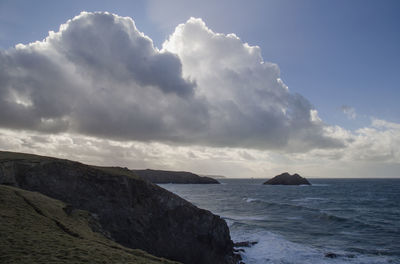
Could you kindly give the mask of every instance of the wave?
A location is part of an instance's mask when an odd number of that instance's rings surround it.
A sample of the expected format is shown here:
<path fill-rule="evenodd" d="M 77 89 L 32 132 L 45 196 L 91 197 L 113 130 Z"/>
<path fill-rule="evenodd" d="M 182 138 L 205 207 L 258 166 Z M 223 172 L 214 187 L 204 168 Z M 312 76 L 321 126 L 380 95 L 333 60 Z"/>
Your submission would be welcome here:
<path fill-rule="evenodd" d="M 385 256 L 397 256 L 398 254 L 398 252 L 396 252 L 396 253 L 385 250 L 372 249 L 364 249 L 355 247 L 352 247 L 345 249 L 352 252 L 360 253 L 364 255 L 368 255 Z"/>
<path fill-rule="evenodd" d="M 244 263 L 251 264 L 263 264 L 267 263 L 276 264 L 280 263 L 291 264 L 304 264 L 308 263 L 321 264 L 337 264 L 341 263 L 345 264 L 349 263 L 354 264 L 377 264 L 400 263 L 394 258 L 383 256 L 373 256 L 367 255 L 354 251 L 339 251 L 341 250 L 332 251 L 332 249 L 324 248 L 316 248 L 303 244 L 292 242 L 280 235 L 272 232 L 259 230 L 249 233 L 248 230 L 242 232 L 239 230 L 232 233 L 232 238 L 235 242 L 242 241 L 255 241 L 258 243 L 249 248 L 246 248 L 242 255 Z M 333 259 L 324 256 L 329 252 L 334 252 L 338 257 Z"/>
<path fill-rule="evenodd" d="M 267 208 L 270 207 L 274 207 L 284 209 L 286 208 L 290 210 L 294 210 L 307 211 L 313 214 L 317 214 L 318 216 L 317 217 L 321 218 L 330 219 L 342 222 L 343 221 L 353 221 L 362 224 L 367 224 L 353 219 L 335 215 L 327 212 L 329 211 L 327 210 L 323 210 L 316 208 L 314 208 L 299 204 L 295 204 L 276 202 L 253 198 L 248 198 L 247 197 L 246 202 L 253 203 L 261 203 L 267 206 Z M 314 200 L 328 200 L 324 198 L 314 197 L 306 197 L 308 198 L 298 199 L 297 199 L 291 201 Z"/>
<path fill-rule="evenodd" d="M 257 201 L 262 201 L 262 200 L 254 198 L 244 198 L 245 201 L 249 203 Z"/>
<path fill-rule="evenodd" d="M 266 216 L 223 216 L 222 218 L 227 221 L 231 222 L 231 226 L 232 225 L 236 222 L 251 221 L 263 221 L 268 220 L 270 219 Z"/>
<path fill-rule="evenodd" d="M 288 220 L 303 220 L 304 218 L 300 216 L 290 216 L 285 218 Z"/>
<path fill-rule="evenodd" d="M 341 216 L 330 213 L 335 210 L 326 209 L 328 210 L 309 207 L 301 204 L 294 204 L 278 202 L 268 201 L 261 199 L 253 198 L 249 197 L 244 199 L 248 203 L 262 204 L 267 209 L 274 209 L 283 210 L 284 212 L 289 214 L 295 212 L 296 214 L 294 219 L 292 215 L 285 218 L 291 220 L 308 219 L 306 218 L 318 219 L 321 221 L 325 221 L 333 223 L 349 225 L 354 226 L 354 228 L 365 228 L 377 230 L 378 229 L 384 231 L 382 226 L 374 225 L 370 223 L 363 222 L 354 218 Z M 328 200 L 328 199 L 317 197 L 308 197 L 302 198 L 306 201 L 315 200 Z M 303 199 L 296 199 L 294 201 L 298 201 Z M 340 212 L 344 209 L 336 210 Z M 303 214 L 300 216 L 297 214 L 299 213 Z M 250 216 L 247 220 L 251 220 Z M 268 218 L 263 219 L 268 221 Z M 279 213 L 282 214 L 282 212 Z"/>
<path fill-rule="evenodd" d="M 224 219 L 227 224 L 229 228 L 232 227 L 235 222 L 234 220 L 229 218 L 223 217 L 223 221 Z"/>
<path fill-rule="evenodd" d="M 299 209 L 303 209 L 313 211 L 319 211 L 319 209 L 317 209 L 309 207 L 303 205 L 299 205 L 286 203 L 277 202 L 269 201 L 261 199 L 253 198 L 246 198 L 245 201 L 249 203 L 260 203 L 264 204 L 269 207 L 287 207 Z"/>
<path fill-rule="evenodd" d="M 376 232 L 392 234 L 394 231 L 395 233 L 397 229 L 389 225 L 382 225 L 369 222 L 364 222 L 360 220 L 352 218 L 348 218 L 335 215 L 328 213 L 325 211 L 321 211 L 319 216 L 319 219 L 323 220 L 334 221 L 332 222 L 342 223 L 348 226 L 350 223 L 353 227 L 353 229 L 357 230 L 361 230 L 365 232 L 365 230 L 369 230 L 372 232 Z"/>
<path fill-rule="evenodd" d="M 331 199 L 319 197 L 306 197 L 304 198 L 294 199 L 290 201 L 297 202 L 303 202 L 318 201 L 328 201 Z"/>

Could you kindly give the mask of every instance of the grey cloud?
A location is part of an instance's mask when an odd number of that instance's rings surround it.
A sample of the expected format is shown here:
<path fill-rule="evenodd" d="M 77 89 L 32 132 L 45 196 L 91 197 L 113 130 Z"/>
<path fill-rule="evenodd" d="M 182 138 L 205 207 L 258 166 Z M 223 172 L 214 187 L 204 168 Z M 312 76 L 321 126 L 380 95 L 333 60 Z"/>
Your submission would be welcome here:
<path fill-rule="evenodd" d="M 244 158 L 245 160 L 249 160 L 251 161 L 256 159 L 250 154 L 246 151 L 242 151 L 244 150 L 240 151 L 239 152 L 240 157 Z"/>
<path fill-rule="evenodd" d="M 153 47 L 152 41 L 137 30 L 132 20 L 107 13 L 83 13 L 61 26 L 59 32 L 50 34 L 45 41 L 20 46 L 0 53 L 0 101 L 0 125 L 4 127 L 52 132 L 73 131 L 96 135 L 127 139 L 148 140 L 171 140 L 182 131 L 182 127 L 194 127 L 181 125 L 190 120 L 202 125 L 206 111 L 203 105 L 193 101 L 194 82 L 182 78 L 182 66 L 178 56 L 168 52 L 160 52 Z"/>
<path fill-rule="evenodd" d="M 150 38 L 146 37 L 136 29 L 133 20 L 106 13 L 83 13 L 79 17 L 68 22 L 66 30 L 61 31 L 59 37 L 50 39 L 49 43 L 56 48 L 59 53 L 65 55 L 68 60 L 81 72 L 88 75 L 94 79 L 100 78 L 105 79 L 109 79 L 127 84 L 134 82 L 143 87 L 149 85 L 156 86 L 163 91 L 183 95 L 191 94 L 193 92 L 194 84 L 181 78 L 182 72 L 182 66 L 179 58 L 175 55 L 168 52 L 164 53 L 158 52 L 154 47 Z"/>
<path fill-rule="evenodd" d="M 0 127 L 55 133 L 60 132 L 70 132 L 120 140 L 157 141 L 173 144 L 218 146 L 229 147 L 247 147 L 261 149 L 279 149 L 289 151 L 304 151 L 315 148 L 342 147 L 342 142 L 325 134 L 325 123 L 311 116 L 312 106 L 304 97 L 291 93 L 279 78 L 279 68 L 274 64 L 263 61 L 259 47 L 246 45 L 235 35 L 217 34 L 208 29 L 200 19 L 192 19 L 178 27 L 160 51 L 154 47 L 151 39 L 138 31 L 132 19 L 107 13 L 88 13 L 84 12 L 60 27 L 59 32 L 51 32 L 46 40 L 25 45 L 19 45 L 14 49 L 0 51 Z"/>

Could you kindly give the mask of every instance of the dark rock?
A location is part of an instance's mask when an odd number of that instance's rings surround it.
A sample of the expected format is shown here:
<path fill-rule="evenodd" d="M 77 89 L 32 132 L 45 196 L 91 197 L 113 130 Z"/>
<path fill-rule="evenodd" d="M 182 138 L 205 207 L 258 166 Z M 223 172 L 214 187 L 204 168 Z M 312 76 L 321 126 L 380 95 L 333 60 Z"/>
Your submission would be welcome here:
<path fill-rule="evenodd" d="M 325 257 L 330 258 L 336 258 L 339 256 L 337 254 L 330 252 L 329 252 L 325 254 Z"/>
<path fill-rule="evenodd" d="M 68 216 L 71 215 L 71 214 L 74 209 L 71 205 L 67 204 L 63 209 L 63 210 Z"/>
<path fill-rule="evenodd" d="M 144 170 L 132 170 L 134 173 L 142 178 L 147 180 L 153 183 L 162 184 L 168 183 L 183 184 L 219 184 L 219 182 L 212 178 L 203 176 L 202 177 L 193 173 L 181 171 L 171 171 L 155 170 L 148 169 Z"/>
<path fill-rule="evenodd" d="M 269 180 L 264 183 L 264 184 L 273 185 L 311 185 L 306 178 L 304 178 L 297 174 L 290 175 L 290 174 L 286 172 L 281 174 L 280 174 Z"/>
<path fill-rule="evenodd" d="M 258 243 L 259 242 L 253 241 L 245 241 L 241 242 L 236 242 L 234 243 L 234 247 L 250 247 Z"/>
<path fill-rule="evenodd" d="M 142 249 L 154 255 L 186 263 L 208 263 L 225 264 L 236 263 L 240 260 L 233 250 L 233 243 L 230 238 L 228 226 L 224 220 L 208 211 L 200 209 L 174 194 L 136 176 L 132 172 L 119 168 L 110 168 L 90 166 L 71 161 L 25 154 L 5 152 L 0 152 L 0 183 L 6 182 L 20 188 L 32 191 L 36 191 L 69 204 L 74 208 L 85 210 L 97 215 L 104 233 L 109 233 L 113 240 L 127 247 Z"/>

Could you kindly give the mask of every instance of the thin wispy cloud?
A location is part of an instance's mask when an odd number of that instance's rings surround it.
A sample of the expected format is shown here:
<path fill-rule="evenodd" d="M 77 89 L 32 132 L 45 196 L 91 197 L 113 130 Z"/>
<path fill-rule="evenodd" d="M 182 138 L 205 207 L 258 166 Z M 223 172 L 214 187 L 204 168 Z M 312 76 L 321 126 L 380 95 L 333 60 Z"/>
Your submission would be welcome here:
<path fill-rule="evenodd" d="M 357 115 L 355 109 L 352 107 L 347 105 L 343 105 L 341 108 L 342 112 L 347 116 L 347 118 L 352 120 L 356 119 Z"/>

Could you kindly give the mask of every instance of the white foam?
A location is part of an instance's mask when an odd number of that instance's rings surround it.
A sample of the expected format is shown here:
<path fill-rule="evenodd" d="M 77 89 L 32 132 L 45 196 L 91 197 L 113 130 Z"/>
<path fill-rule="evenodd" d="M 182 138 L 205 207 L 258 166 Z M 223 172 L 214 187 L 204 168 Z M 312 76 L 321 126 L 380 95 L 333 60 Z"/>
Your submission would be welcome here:
<path fill-rule="evenodd" d="M 237 216 L 233 217 L 234 220 L 241 221 L 251 220 L 258 221 L 266 220 L 270 219 L 266 216 Z"/>
<path fill-rule="evenodd" d="M 243 232 L 242 234 L 235 232 L 232 233 L 232 238 L 235 242 L 246 241 L 257 241 L 258 243 L 251 247 L 245 248 L 245 252 L 242 255 L 244 263 L 249 264 L 311 264 L 340 264 L 344 263 L 355 264 L 373 264 L 400 263 L 395 260 L 380 256 L 370 256 L 356 255 L 353 257 L 346 256 L 346 253 L 333 251 L 339 255 L 338 257 L 333 259 L 325 257 L 325 253 L 332 252 L 328 249 L 324 250 L 318 249 L 302 244 L 290 242 L 280 235 L 265 231 L 261 231 L 253 234 Z"/>
<path fill-rule="evenodd" d="M 246 198 L 245 201 L 249 203 L 253 202 L 260 201 L 259 199 L 253 198 Z"/>
<path fill-rule="evenodd" d="M 242 257 L 244 262 L 248 264 L 275 263 L 318 263 L 314 261 L 317 256 L 321 257 L 321 254 L 315 250 L 311 250 L 302 245 L 293 243 L 284 239 L 280 236 L 267 231 L 263 231 L 259 233 L 251 235 L 248 234 L 244 235 L 240 238 L 235 238 L 241 241 L 257 241 L 258 243 L 252 247 L 244 249 L 246 250 Z"/>
<path fill-rule="evenodd" d="M 306 198 L 294 199 L 291 201 L 298 202 L 303 202 L 318 201 L 326 201 L 330 199 L 318 197 L 304 197 Z"/>
<path fill-rule="evenodd" d="M 236 216 L 227 215 L 223 216 L 223 217 L 226 221 L 229 220 L 231 222 L 251 221 L 260 221 L 267 220 L 270 219 L 266 216 L 265 215 L 261 216 L 241 216 L 235 215 Z"/>
<path fill-rule="evenodd" d="M 228 218 L 224 218 L 225 222 L 227 223 L 228 227 L 230 227 L 234 224 L 234 220 Z"/>

